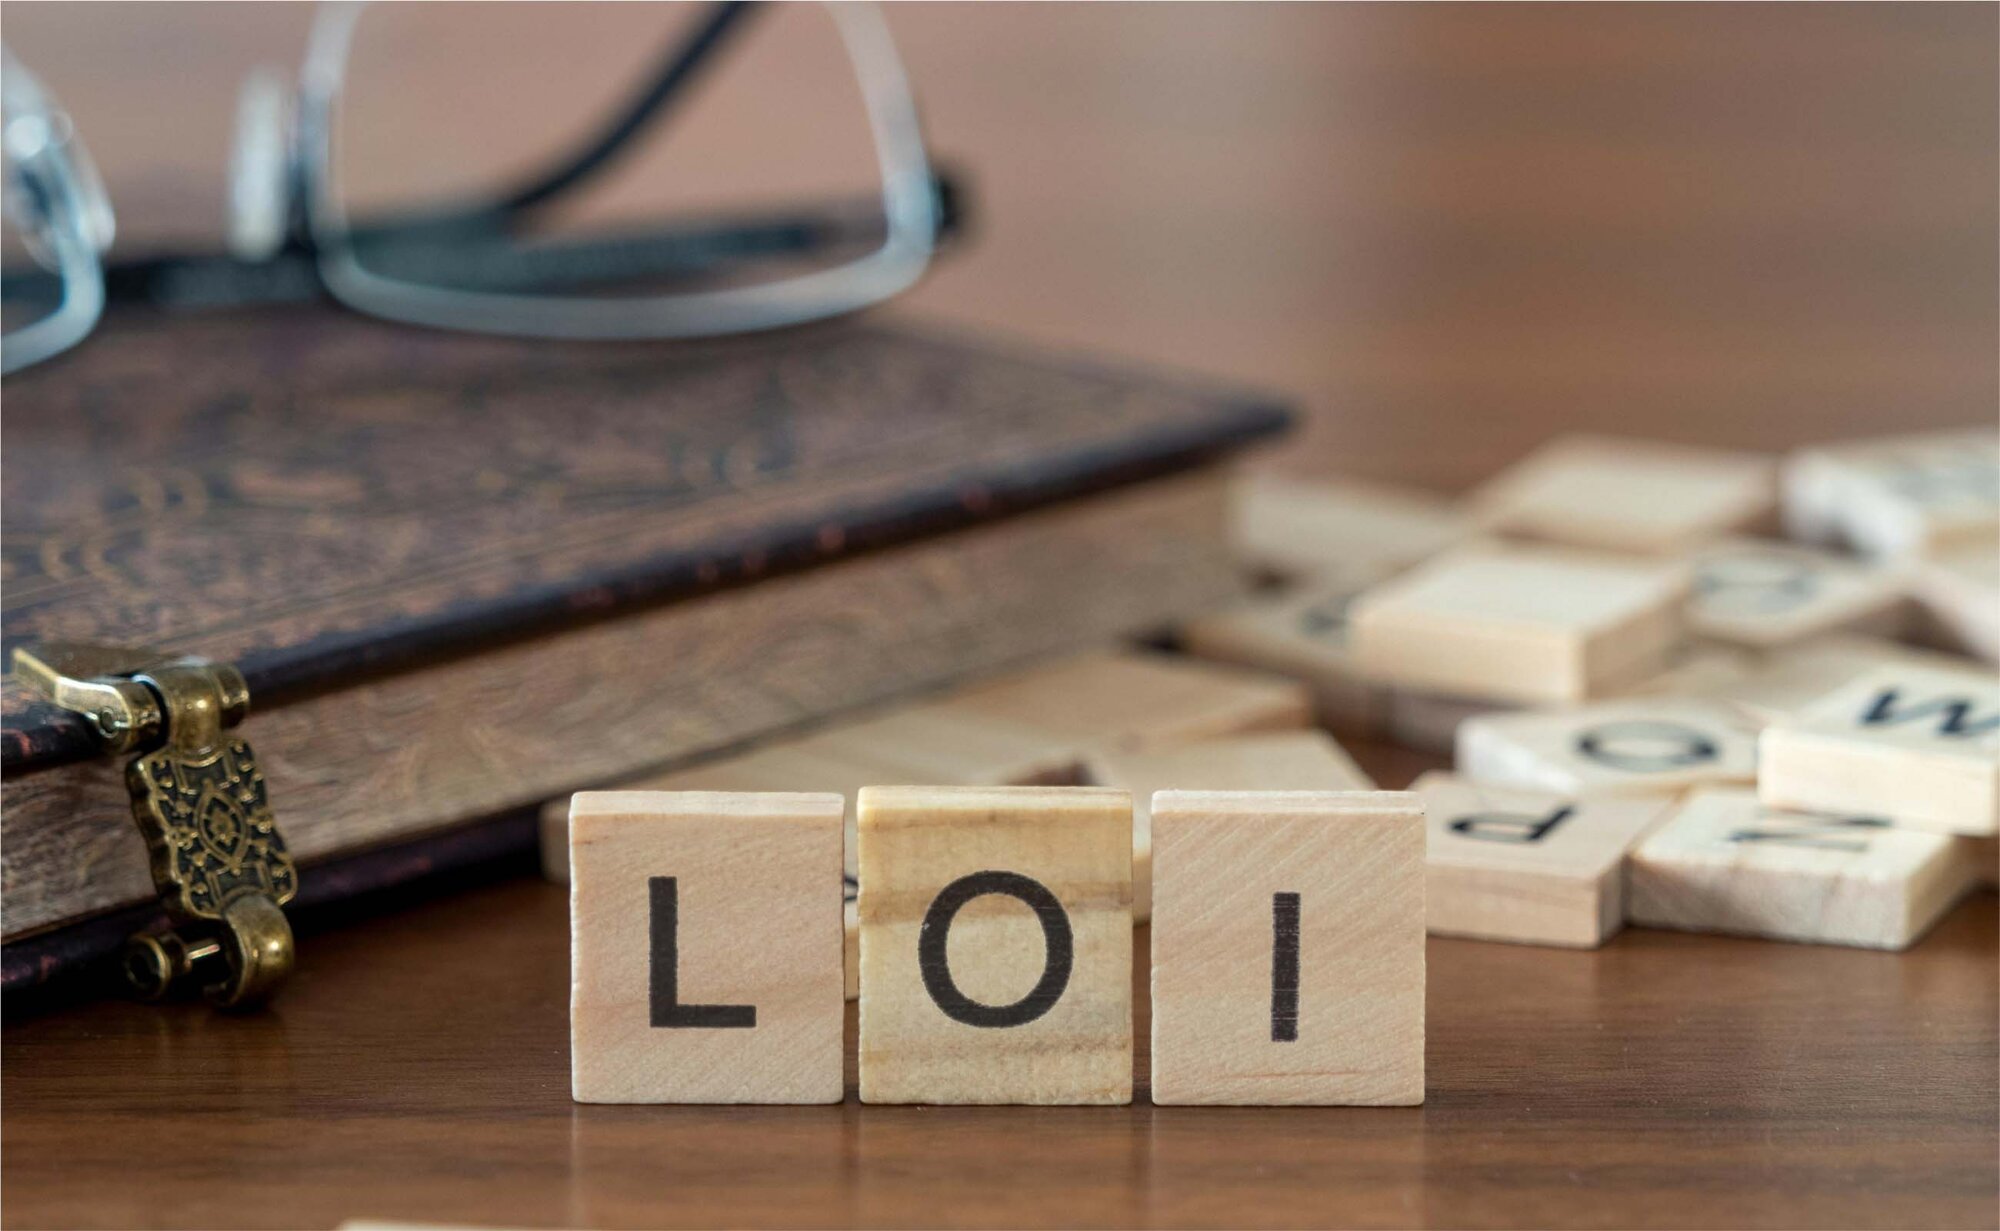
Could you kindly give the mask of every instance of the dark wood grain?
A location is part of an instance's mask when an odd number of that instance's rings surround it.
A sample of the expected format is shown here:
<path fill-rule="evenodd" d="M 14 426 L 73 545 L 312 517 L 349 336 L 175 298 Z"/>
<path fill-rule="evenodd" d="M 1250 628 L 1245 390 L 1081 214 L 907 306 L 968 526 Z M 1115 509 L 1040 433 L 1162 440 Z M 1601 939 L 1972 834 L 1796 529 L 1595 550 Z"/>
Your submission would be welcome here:
<path fill-rule="evenodd" d="M 1281 465 L 1461 487 L 1571 428 L 1772 449 L 1850 434 L 1991 421 L 2000 395 L 1995 8 L 1914 4 L 1814 6 L 899 7 L 889 15 L 923 98 L 930 137 L 976 175 L 976 237 L 898 310 L 1127 357 L 1193 366 L 1293 394 L 1309 418 Z M 1029 1110 L 576 1108 L 566 1098 L 561 894 L 519 882 L 307 939 L 299 982 L 267 1019 L 100 1004 L 9 1022 L 3 1043 L 7 1224 L 327 1224 L 363 1213 L 500 1225 L 1151 1225 L 1996 1226 L 1996 908 L 1982 893 L 1905 956 L 1636 931 L 1591 954 L 1442 940 L 1430 945 L 1431 1101 L 1420 1111 Z M 294 63 L 307 12 L 288 6 L 75 8 L 8 1 L 6 38 L 74 109 L 120 199 L 129 244 L 217 233 L 234 79 L 253 62 Z M 657 174 L 694 177 L 733 148 L 783 135 L 782 107 L 714 110 L 721 125 Z M 439 72 L 482 73 L 482 25 L 466 23 Z M 1393 784 L 1426 759 L 1370 749 L 1367 765 Z"/>
<path fill-rule="evenodd" d="M 1906 955 L 1630 930 L 1596 953 L 1441 940 L 1429 944 L 1429 1099 L 1422 1109 L 1158 1109 L 1145 1104 L 1145 962 L 1138 962 L 1140 1102 L 1123 1109 L 920 1109 L 859 1106 L 841 1108 L 579 1107 L 567 1094 L 567 898 L 562 888 L 517 880 L 305 939 L 297 980 L 270 1014 L 228 1019 L 197 1005 L 161 1009 L 106 1001 L 9 1023 L 4 1042 L 7 1225 L 327 1226 L 355 1217 L 498 1226 L 1307 1226 L 1992 1226 L 1995 1221 L 1995 897 L 1979 894 Z"/>

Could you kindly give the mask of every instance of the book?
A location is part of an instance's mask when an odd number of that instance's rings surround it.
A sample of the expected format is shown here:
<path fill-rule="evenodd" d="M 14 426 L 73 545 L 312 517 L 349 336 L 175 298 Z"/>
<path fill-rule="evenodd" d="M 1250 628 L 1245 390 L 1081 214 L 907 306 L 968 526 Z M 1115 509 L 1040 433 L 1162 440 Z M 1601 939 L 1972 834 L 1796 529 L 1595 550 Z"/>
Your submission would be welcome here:
<path fill-rule="evenodd" d="M 518 814 L 540 801 L 961 678 L 1158 626 L 1222 601 L 1237 585 L 1225 544 L 1221 464 L 1285 422 L 1283 409 L 1255 394 L 1013 350 L 903 323 L 840 322 L 755 339 L 631 345 L 529 343 L 408 330 L 317 306 L 254 314 L 119 311 L 73 356 L 9 379 L 0 457 L 1 632 L 9 648 L 43 639 L 139 644 L 236 663 L 253 697 L 242 734 L 257 748 L 309 902 L 317 867 L 345 893 L 434 865 L 426 850 L 483 851 L 533 840 Z M 6 806 L 0 816 L 0 929 L 9 988 L 44 979 L 151 916 L 153 891 L 115 758 L 101 755 L 81 719 L 31 696 L 10 676 L 0 686 Z"/>

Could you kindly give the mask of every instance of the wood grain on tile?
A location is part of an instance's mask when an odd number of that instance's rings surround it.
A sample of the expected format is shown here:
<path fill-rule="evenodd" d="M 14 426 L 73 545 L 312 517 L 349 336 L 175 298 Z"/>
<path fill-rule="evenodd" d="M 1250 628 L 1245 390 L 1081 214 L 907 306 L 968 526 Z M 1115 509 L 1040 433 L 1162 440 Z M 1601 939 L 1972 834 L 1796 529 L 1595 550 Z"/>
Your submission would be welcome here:
<path fill-rule="evenodd" d="M 1166 752 L 1100 754 L 1086 763 L 1086 774 L 1094 784 L 1128 790 L 1133 796 L 1134 824 L 1133 903 L 1135 920 L 1145 921 L 1151 916 L 1151 797 L 1159 790 L 1252 790 L 1375 791 L 1376 785 L 1329 735 L 1319 731 L 1299 731 L 1240 737 L 1187 746 Z"/>
<path fill-rule="evenodd" d="M 1782 812 L 1765 807 L 1751 790 L 1719 788 L 1694 792 L 1638 846 L 1630 864 L 1628 917 L 1634 924 L 1886 949 L 1904 949 L 1917 940 L 1968 888 L 1976 876 L 1977 854 L 1968 838 L 1890 827 L 1878 817 Z"/>
<path fill-rule="evenodd" d="M 1426 856 L 1426 919 L 1431 934 L 1589 949 L 1601 944 L 1624 925 L 1626 853 L 1667 813 L 1672 801 L 1664 796 L 1616 796 L 1573 798 L 1554 793 L 1479 785 L 1446 772 L 1424 774 L 1410 788 L 1423 799 L 1428 833 Z"/>
<path fill-rule="evenodd" d="M 1651 553 L 1677 552 L 1721 535 L 1757 527 L 1770 521 L 1776 508 L 1776 466 L 1772 459 L 1759 455 L 1620 438 L 1565 435 L 1476 489 L 1466 501 L 1485 530 L 1584 547 Z"/>
<path fill-rule="evenodd" d="M 860 1095 L 867 1103 L 1127 1103 L 1132 1092 L 1131 919 L 1132 809 L 1129 792 L 1099 788 L 868 787 L 860 794 Z"/>
<path fill-rule="evenodd" d="M 591 1103 L 834 1103 L 843 1098 L 843 941 L 835 873 L 841 854 L 842 799 L 830 793 L 588 792 L 573 799 L 571 833 L 571 1050 L 573 1098 Z"/>
<path fill-rule="evenodd" d="M 1152 1099 L 1157 1104 L 1320 1104 L 1409 1105 L 1424 1101 L 1424 828 L 1421 802 L 1406 792 L 1161 792 L 1153 799 L 1156 907 L 1152 927 Z"/>
<path fill-rule="evenodd" d="M 1362 595 L 1348 612 L 1357 657 L 1366 675 L 1382 683 L 1476 699 L 1522 703 L 1579 701 L 1657 673 L 1681 638 L 1685 572 L 1676 565 L 1556 548 L 1486 544 L 1442 556 Z"/>

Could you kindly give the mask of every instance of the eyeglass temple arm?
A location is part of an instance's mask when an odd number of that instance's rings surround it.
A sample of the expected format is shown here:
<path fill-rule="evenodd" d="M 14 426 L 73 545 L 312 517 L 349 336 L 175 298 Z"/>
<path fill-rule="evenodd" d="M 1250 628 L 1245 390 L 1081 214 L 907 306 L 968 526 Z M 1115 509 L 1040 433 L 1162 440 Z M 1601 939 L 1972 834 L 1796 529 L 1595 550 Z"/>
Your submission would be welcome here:
<path fill-rule="evenodd" d="M 504 195 L 495 204 L 496 213 L 515 214 L 526 211 L 568 191 L 612 165 L 635 145 L 633 139 L 661 118 L 667 105 L 677 98 L 732 34 L 739 32 L 756 6 L 748 0 L 728 0 L 714 5 L 706 19 L 661 58 L 657 70 L 582 150 L 564 157 Z"/>

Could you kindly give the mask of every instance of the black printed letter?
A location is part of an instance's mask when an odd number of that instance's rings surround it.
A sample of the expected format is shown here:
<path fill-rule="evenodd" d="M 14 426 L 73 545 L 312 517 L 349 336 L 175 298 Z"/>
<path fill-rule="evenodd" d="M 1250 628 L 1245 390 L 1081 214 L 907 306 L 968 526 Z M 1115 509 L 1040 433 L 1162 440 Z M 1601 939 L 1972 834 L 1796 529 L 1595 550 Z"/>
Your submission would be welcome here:
<path fill-rule="evenodd" d="M 1272 900 L 1273 951 L 1272 966 L 1271 1038 L 1275 1042 L 1297 1041 L 1298 1035 L 1300 972 L 1300 894 L 1291 892 L 1274 893 Z"/>
<path fill-rule="evenodd" d="M 1575 749 L 1580 755 L 1615 769 L 1631 772 L 1661 772 L 1718 759 L 1720 751 L 1716 744 L 1700 731 L 1681 724 L 1665 721 L 1633 720 L 1602 724 L 1579 734 Z"/>
<path fill-rule="evenodd" d="M 674 877 L 653 877 L 649 878 L 651 958 L 650 965 L 650 1001 L 651 1025 L 656 1028 L 754 1028 L 756 1018 L 754 1005 L 683 1005 L 678 1002 L 678 924 L 677 883 Z"/>
<path fill-rule="evenodd" d="M 1473 814 L 1453 820 L 1447 827 L 1450 831 L 1472 839 L 1506 843 L 1536 843 L 1573 814 L 1573 806 L 1565 805 L 1542 819 L 1526 814 L 1498 812 Z"/>
<path fill-rule="evenodd" d="M 919 968 L 927 991 L 940 1009 L 952 1019 L 971 1026 L 994 1028 L 1024 1025 L 1048 1013 L 1065 991 L 1073 966 L 1073 933 L 1067 916 L 1056 896 L 1038 881 L 1013 872 L 983 871 L 960 878 L 945 887 L 933 901 L 924 918 L 919 935 Z M 1028 905 L 1039 918 L 1046 944 L 1045 968 L 1037 984 L 1021 999 L 1009 1005 L 991 1006 L 971 1000 L 958 989 L 950 973 L 947 944 L 949 929 L 959 910 L 974 898 L 989 894 L 1013 896 Z"/>
<path fill-rule="evenodd" d="M 1902 722 L 1922 719 L 1934 713 L 1939 716 L 1937 734 L 1944 736 L 1971 736 L 1981 734 L 2000 725 L 2000 714 L 1971 719 L 1973 700 L 1961 697 L 1939 697 L 1913 703 L 1898 712 L 1896 706 L 1900 690 L 1892 688 L 1882 692 L 1860 718 L 1862 725 L 1891 725 Z"/>

